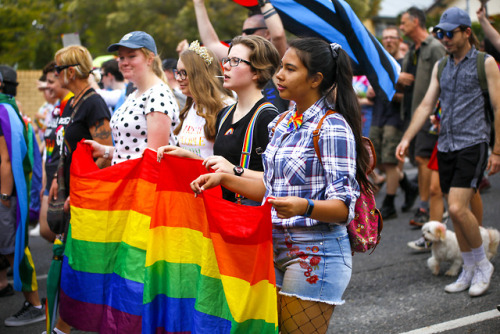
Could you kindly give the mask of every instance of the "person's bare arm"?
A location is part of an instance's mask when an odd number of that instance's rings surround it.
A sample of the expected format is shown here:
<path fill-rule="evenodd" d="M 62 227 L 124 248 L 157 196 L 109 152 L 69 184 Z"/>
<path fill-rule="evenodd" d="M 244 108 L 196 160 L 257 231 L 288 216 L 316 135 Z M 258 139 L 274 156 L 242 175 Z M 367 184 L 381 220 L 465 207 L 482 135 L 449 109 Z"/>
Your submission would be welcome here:
<path fill-rule="evenodd" d="M 422 101 L 415 111 L 410 124 L 403 137 L 396 149 L 396 156 L 398 160 L 403 161 L 409 146 L 410 141 L 411 141 L 422 127 L 433 111 L 440 93 L 440 88 L 437 76 L 438 66 L 438 62 L 435 63 L 433 70 L 429 87 Z"/>
<path fill-rule="evenodd" d="M 485 8 L 481 6 L 477 12 L 477 15 L 479 23 L 480 23 L 483 30 L 486 38 L 491 41 L 496 50 L 500 52 L 500 34 L 491 24 L 486 16 L 485 9 Z"/>
<path fill-rule="evenodd" d="M 92 136 L 92 139 L 102 145 L 112 146 L 112 142 L 111 131 L 109 123 L 109 120 L 105 119 L 101 119 L 94 125 L 89 129 Z M 109 166 L 110 166 L 110 159 L 98 158 L 96 161 L 96 163 L 99 168 L 103 168 Z"/>
<path fill-rule="evenodd" d="M 156 151 L 159 147 L 167 145 L 169 143 L 171 123 L 171 119 L 167 114 L 159 112 L 152 112 L 147 114 L 147 135 L 148 143 L 147 147 L 152 149 Z"/>
<path fill-rule="evenodd" d="M 271 41 L 278 51 L 282 58 L 287 49 L 287 40 L 284 27 L 282 22 L 280 18 L 275 9 L 271 3 L 267 3 L 260 8 L 271 37 Z"/>
<path fill-rule="evenodd" d="M 7 144 L 4 136 L 0 136 L 0 193 L 10 195 L 13 193 L 14 185 L 14 181 L 11 164 L 10 156 L 8 152 Z M 2 204 L 6 206 L 6 207 L 10 207 L 10 200 L 6 201 L 1 200 Z"/>
<path fill-rule="evenodd" d="M 190 184 L 192 190 L 197 194 L 199 194 L 203 191 L 220 185 L 232 191 L 240 194 L 249 199 L 260 202 L 264 197 L 266 190 L 264 183 L 262 179 L 247 178 L 239 177 L 238 176 L 225 173 L 212 173 L 210 174 L 205 174 L 200 176 Z"/>
<path fill-rule="evenodd" d="M 491 105 L 495 116 L 494 119 L 494 126 L 496 134 L 493 149 L 488 161 L 487 170 L 489 170 L 489 175 L 492 175 L 500 171 L 500 94 L 496 93 L 500 91 L 500 72 L 493 57 L 488 57 L 485 62 L 485 69 Z"/>
<path fill-rule="evenodd" d="M 202 42 L 204 46 L 213 51 L 217 56 L 220 59 L 227 56 L 228 52 L 228 48 L 222 44 L 221 44 L 218 36 L 210 20 L 205 4 L 204 0 L 193 0 L 198 29 Z"/>

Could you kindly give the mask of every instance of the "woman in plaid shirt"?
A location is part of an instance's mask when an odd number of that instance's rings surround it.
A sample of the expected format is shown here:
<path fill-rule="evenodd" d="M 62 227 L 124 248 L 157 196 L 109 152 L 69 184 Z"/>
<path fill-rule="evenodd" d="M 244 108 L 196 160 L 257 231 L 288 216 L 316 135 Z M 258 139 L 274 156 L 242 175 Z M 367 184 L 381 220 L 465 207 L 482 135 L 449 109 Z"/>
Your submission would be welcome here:
<path fill-rule="evenodd" d="M 369 187 L 369 182 L 362 171 L 368 162 L 368 154 L 361 143 L 361 120 L 359 104 L 352 86 L 352 74 L 349 57 L 337 43 L 329 44 L 316 38 L 305 38 L 292 41 L 283 59 L 277 78 L 281 98 L 292 100 L 297 104 L 284 117 L 275 119 L 269 126 L 271 138 L 263 157 L 264 173 L 258 177 L 257 172 L 247 171 L 244 177 L 221 173 L 202 175 L 191 184 L 192 189 L 197 193 L 220 184 L 253 200 L 268 198 L 273 205 L 272 214 L 276 280 L 279 290 L 278 306 L 281 333 L 296 332 L 325 333 L 335 306 L 343 304 L 342 295 L 350 280 L 352 269 L 351 251 L 346 226 L 354 217 L 354 206 L 359 194 L 360 184 Z M 313 142 L 313 132 L 322 118 L 329 109 L 337 112 L 326 117 L 321 127 L 319 142 L 321 162 L 316 154 Z"/>

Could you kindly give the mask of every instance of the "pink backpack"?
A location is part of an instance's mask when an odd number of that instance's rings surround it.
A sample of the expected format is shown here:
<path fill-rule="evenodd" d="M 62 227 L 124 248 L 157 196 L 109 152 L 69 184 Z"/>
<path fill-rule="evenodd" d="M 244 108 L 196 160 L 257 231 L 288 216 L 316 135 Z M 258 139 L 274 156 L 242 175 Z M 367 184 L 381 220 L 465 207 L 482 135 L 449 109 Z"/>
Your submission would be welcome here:
<path fill-rule="evenodd" d="M 380 240 L 383 227 L 383 220 L 379 210 L 376 207 L 375 197 L 373 191 L 369 189 L 365 189 L 361 185 L 360 196 L 356 202 L 355 207 L 355 217 L 347 226 L 348 233 L 350 241 L 352 253 L 359 252 L 363 253 L 371 249 L 374 251 Z M 362 137 L 363 143 L 369 154 L 370 158 L 369 168 L 365 171 L 367 175 L 372 172 L 376 165 L 376 157 L 375 150 L 372 143 L 369 138 Z M 313 138 L 316 155 L 322 164 L 318 141 L 319 142 L 320 129 L 324 120 L 327 116 L 336 113 L 330 109 L 321 119 L 313 133 Z"/>

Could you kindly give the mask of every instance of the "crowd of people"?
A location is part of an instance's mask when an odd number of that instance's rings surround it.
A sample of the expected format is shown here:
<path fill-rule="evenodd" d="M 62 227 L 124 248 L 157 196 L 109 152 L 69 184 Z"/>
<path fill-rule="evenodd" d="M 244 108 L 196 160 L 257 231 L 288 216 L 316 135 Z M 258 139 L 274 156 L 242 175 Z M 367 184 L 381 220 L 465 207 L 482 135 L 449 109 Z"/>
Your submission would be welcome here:
<path fill-rule="evenodd" d="M 455 7 L 447 9 L 436 26 L 429 33 L 424 12 L 413 6 L 402 14 L 400 27 L 386 26 L 381 37 L 382 45 L 401 66 L 396 92 L 390 101 L 376 94 L 366 77 L 353 77 L 349 56 L 339 44 L 308 37 L 287 41 L 279 16 L 269 1 L 259 1 L 261 12 L 250 16 L 243 24 L 242 35 L 234 38 L 229 45 L 221 43 L 211 23 L 203 0 L 193 0 L 201 42 L 180 41 L 178 49 L 179 58 L 161 60 L 153 37 L 144 31 L 132 31 L 107 48 L 117 56 L 94 69 L 90 52 L 83 46 L 66 46 L 55 53 L 54 60 L 45 66 L 38 86 L 46 100 L 35 119 L 33 133 L 41 140 L 40 152 L 43 156 L 43 184 L 39 191 L 39 230 L 42 237 L 51 242 L 66 236 L 52 232 L 47 219 L 48 204 L 63 195 L 65 212 L 71 207 L 69 178 L 72 154 L 80 140 L 91 146 L 97 167 L 104 168 L 141 157 L 146 148 L 156 150 L 159 162 L 166 154 L 200 160 L 210 173 L 201 175 L 189 185 L 195 193 L 220 185 L 225 200 L 246 205 L 259 205 L 267 199 L 272 205 L 273 236 L 280 333 L 326 333 L 336 305 L 344 304 L 342 297 L 352 274 L 352 259 L 346 226 L 354 217 L 354 207 L 361 189 L 376 189 L 386 182 L 384 199 L 380 206 L 382 217 L 387 220 L 397 217 L 395 202 L 399 186 L 404 193 L 403 213 L 412 210 L 418 197 L 418 205 L 409 225 L 420 227 L 429 220 L 446 222 L 449 214 L 460 248 L 464 264 L 457 281 L 444 287 L 449 294 L 467 290 L 470 296 L 479 296 L 487 292 L 494 269 L 485 254 L 479 230 L 482 220 L 482 204 L 479 190 L 486 176 L 500 172 L 500 138 L 491 133 L 500 133 L 500 95 L 486 93 L 480 86 L 481 72 L 478 66 L 479 44 L 471 28 L 471 19 L 465 11 Z M 4 65 L 0 69 L 0 103 L 14 107 L 1 109 L 0 146 L 1 188 L 0 209 L 0 298 L 14 294 L 14 290 L 7 280 L 7 269 L 14 266 L 16 235 L 27 231 L 17 229 L 20 207 L 30 202 L 19 198 L 21 185 L 16 173 L 9 137 L 16 131 L 29 147 L 28 123 L 15 100 L 16 72 Z M 44 306 L 35 284 L 22 288 L 26 301 L 19 312 L 5 320 L 5 326 L 22 326 L 46 319 Z M 493 57 L 487 54 L 483 58 L 488 92 L 500 90 L 500 68 Z M 500 51 L 500 35 L 490 23 L 482 6 L 477 17 L 491 46 Z M 374 145 L 378 160 L 376 174 L 364 175 L 370 157 L 362 143 L 362 135 L 368 135 Z M 313 271 L 306 271 L 297 253 L 288 251 L 291 246 L 317 258 Z M 411 180 L 402 169 L 407 158 L 418 168 L 418 180 Z M 70 333 L 71 326 L 59 318 L 52 333 Z M 409 247 L 419 250 L 429 249 L 428 242 L 423 239 L 408 242 Z M 315 149 L 313 133 L 320 123 L 319 153 Z M 411 41 L 408 51 L 404 49 L 403 34 Z M 27 177 L 25 186 L 29 189 L 31 182 Z"/>

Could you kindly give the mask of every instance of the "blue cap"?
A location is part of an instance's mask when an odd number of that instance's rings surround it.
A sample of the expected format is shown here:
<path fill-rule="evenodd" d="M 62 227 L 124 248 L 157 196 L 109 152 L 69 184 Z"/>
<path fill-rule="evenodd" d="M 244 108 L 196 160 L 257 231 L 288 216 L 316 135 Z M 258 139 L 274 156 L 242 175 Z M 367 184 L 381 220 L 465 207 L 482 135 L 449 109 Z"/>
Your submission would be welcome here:
<path fill-rule="evenodd" d="M 445 31 L 451 31 L 462 25 L 470 27 L 471 25 L 471 20 L 468 14 L 463 10 L 456 7 L 448 8 L 442 15 L 439 24 L 434 27 L 434 30 L 441 29 Z"/>
<path fill-rule="evenodd" d="M 157 56 L 157 51 L 154 39 L 150 35 L 145 32 L 141 31 L 135 31 L 127 34 L 123 36 L 120 42 L 113 44 L 108 47 L 108 52 L 112 52 L 117 51 L 120 46 L 122 46 L 133 49 L 145 48 L 151 51 Z"/>

